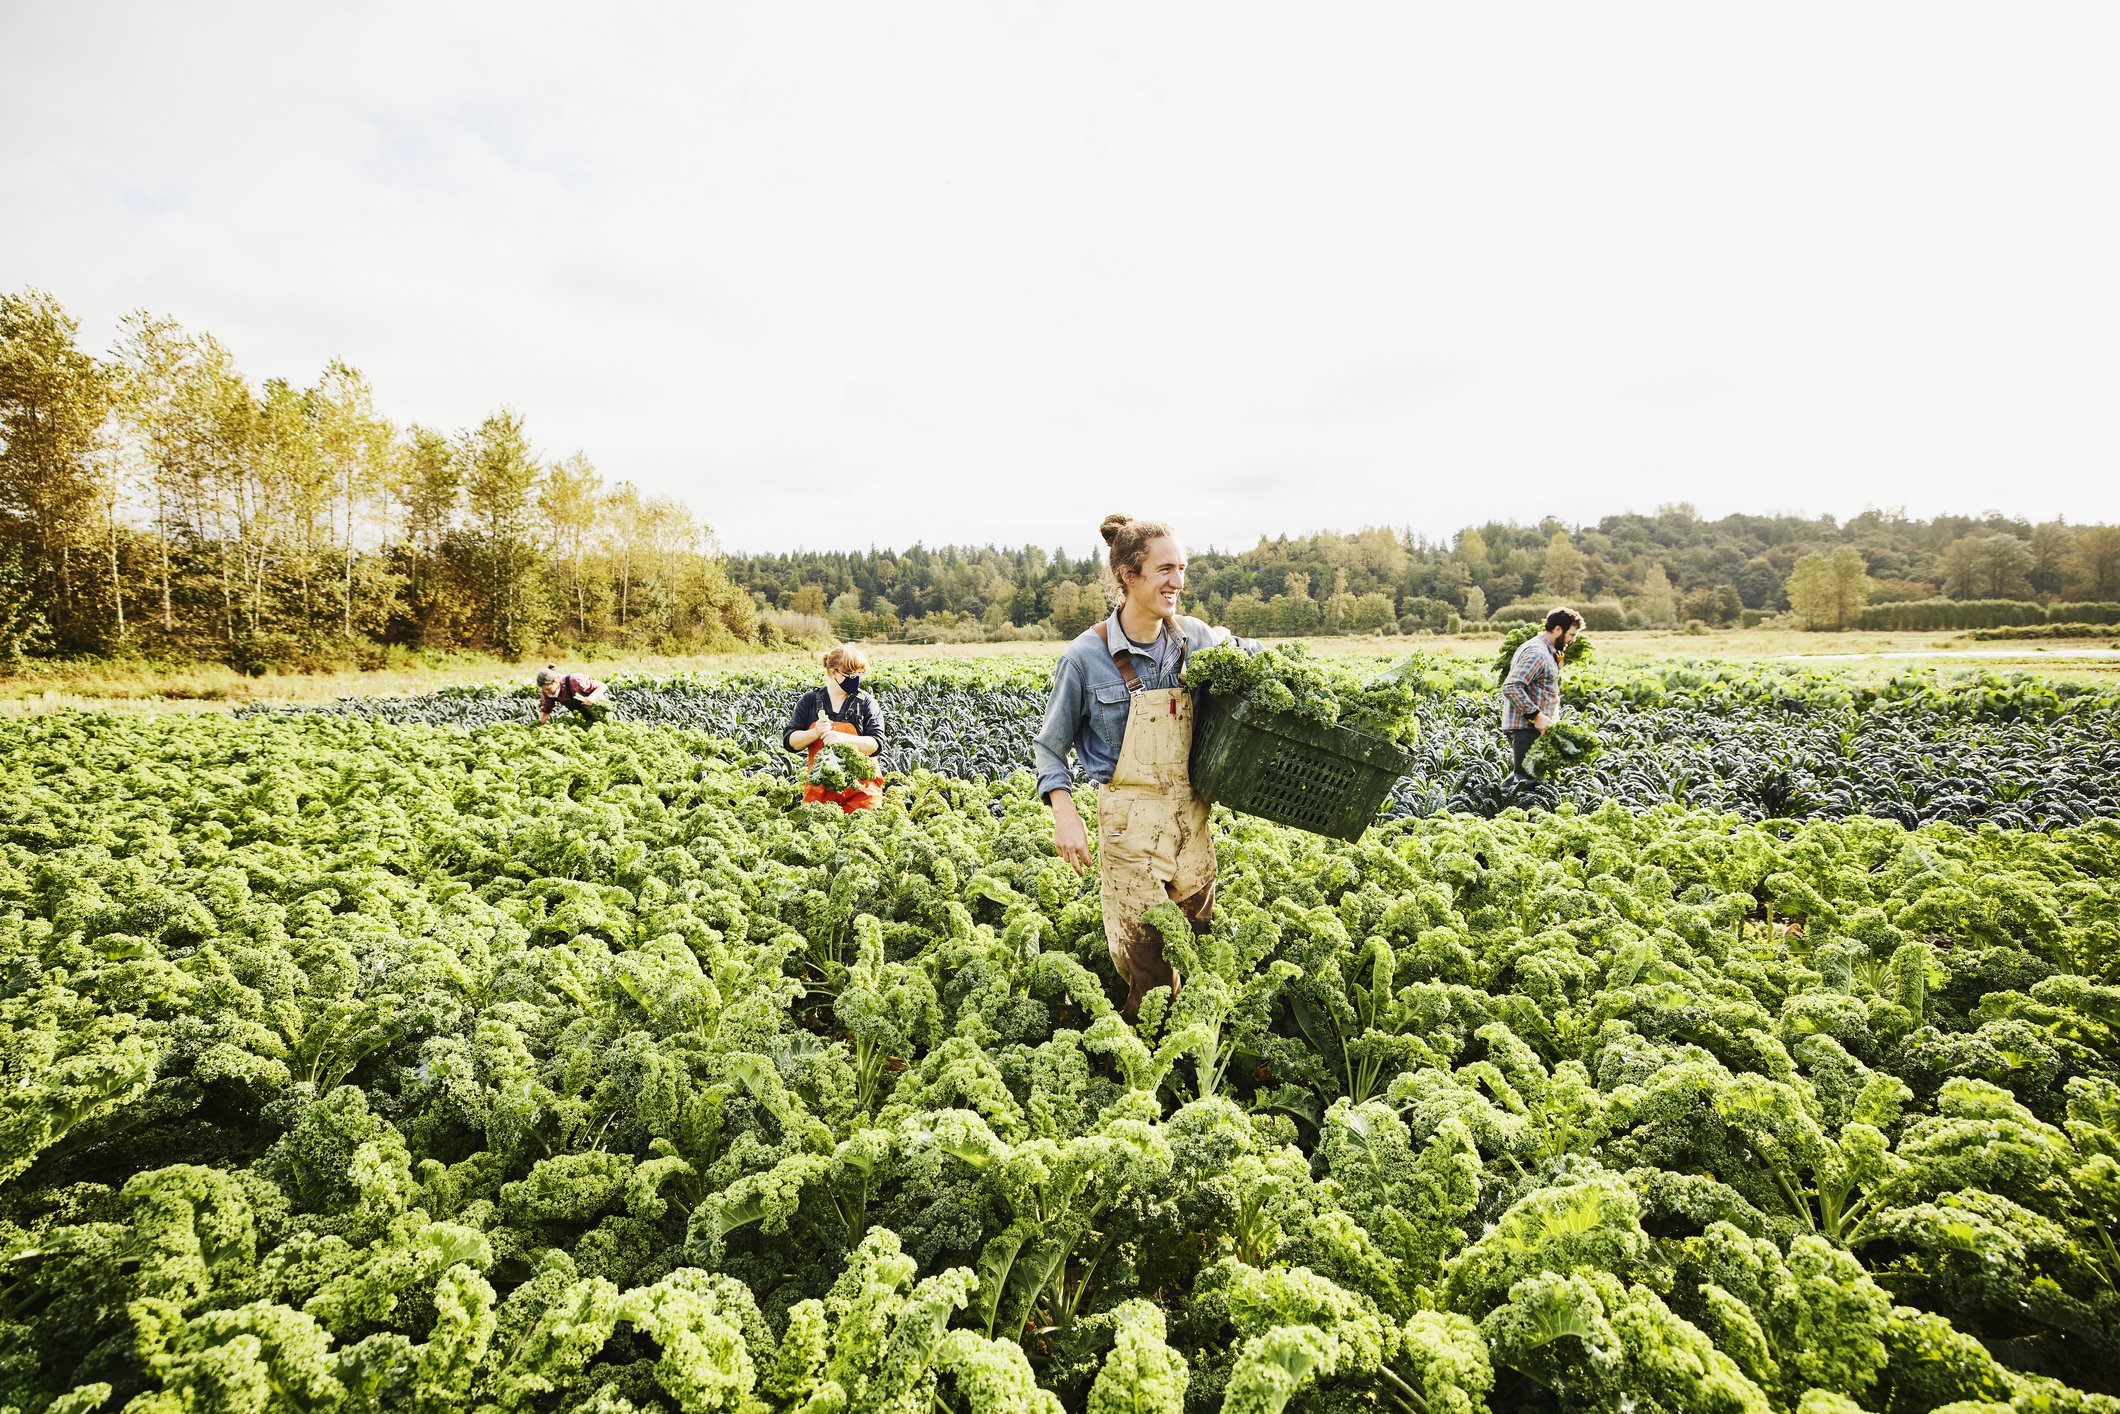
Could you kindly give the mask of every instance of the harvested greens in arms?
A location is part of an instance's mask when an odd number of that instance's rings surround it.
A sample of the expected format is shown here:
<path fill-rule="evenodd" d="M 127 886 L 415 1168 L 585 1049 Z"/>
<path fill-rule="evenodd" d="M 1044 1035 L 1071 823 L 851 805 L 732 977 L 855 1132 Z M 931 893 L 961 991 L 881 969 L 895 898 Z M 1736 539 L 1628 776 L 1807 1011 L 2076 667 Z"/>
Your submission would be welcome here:
<path fill-rule="evenodd" d="M 1497 684 L 1506 681 L 1515 654 L 1522 644 L 1543 630 L 1538 623 L 1527 623 L 1505 633 L 1494 663 L 1494 671 Z M 1594 656 L 1594 650 L 1588 634 L 1579 634 L 1560 657 L 1564 666 L 1572 667 L 1589 664 Z"/>
<path fill-rule="evenodd" d="M 1573 766 L 1586 765 L 1602 752 L 1602 742 L 1595 732 L 1586 727 L 1570 723 L 1558 723 L 1540 736 L 1525 757 L 1525 768 L 1540 780 L 1547 780 Z"/>
<path fill-rule="evenodd" d="M 1363 681 L 1312 656 L 1304 644 L 1292 643 L 1270 647 L 1254 656 L 1233 645 L 1216 646 L 1190 655 L 1186 678 L 1189 688 L 1246 698 L 1258 708 L 1327 727 L 1344 726 L 1411 748 L 1418 739 L 1417 707 L 1427 688 L 1425 663 L 1415 654 L 1382 675 Z"/>
<path fill-rule="evenodd" d="M 824 745 L 811 763 L 807 775 L 807 783 L 832 790 L 844 790 L 853 785 L 875 779 L 880 773 L 872 759 L 851 746 L 836 742 L 831 742 Z"/>

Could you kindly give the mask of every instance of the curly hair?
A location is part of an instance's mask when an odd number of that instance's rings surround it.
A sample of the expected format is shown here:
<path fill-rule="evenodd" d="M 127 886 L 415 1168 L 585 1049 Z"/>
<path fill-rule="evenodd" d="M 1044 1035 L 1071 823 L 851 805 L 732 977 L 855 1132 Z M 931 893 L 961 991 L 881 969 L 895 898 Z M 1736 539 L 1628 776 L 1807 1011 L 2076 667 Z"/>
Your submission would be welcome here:
<path fill-rule="evenodd" d="M 826 652 L 822 660 L 824 669 L 834 677 L 841 677 L 865 672 L 870 665 L 865 649 L 857 642 L 850 641 L 841 644 Z"/>
<path fill-rule="evenodd" d="M 1122 514 L 1105 516 L 1099 527 L 1100 535 L 1109 547 L 1108 562 L 1103 577 L 1107 598 L 1115 604 L 1122 598 L 1129 578 L 1140 574 L 1151 542 L 1160 537 L 1175 537 L 1175 532 L 1169 524 L 1159 521 L 1138 519 Z"/>

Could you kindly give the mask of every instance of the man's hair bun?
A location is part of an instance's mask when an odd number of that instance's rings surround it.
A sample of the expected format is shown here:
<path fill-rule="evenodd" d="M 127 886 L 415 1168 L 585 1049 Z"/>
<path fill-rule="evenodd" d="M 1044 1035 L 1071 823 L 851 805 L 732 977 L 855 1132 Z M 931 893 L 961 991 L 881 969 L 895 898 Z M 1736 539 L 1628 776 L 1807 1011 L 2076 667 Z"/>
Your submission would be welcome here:
<path fill-rule="evenodd" d="M 1105 517 L 1100 526 L 1100 532 L 1108 547 L 1108 571 L 1101 576 L 1108 600 L 1116 605 L 1123 596 L 1127 582 L 1142 572 L 1151 543 L 1159 537 L 1176 537 L 1172 526 L 1160 521 L 1139 519 L 1126 515 L 1115 514 Z"/>

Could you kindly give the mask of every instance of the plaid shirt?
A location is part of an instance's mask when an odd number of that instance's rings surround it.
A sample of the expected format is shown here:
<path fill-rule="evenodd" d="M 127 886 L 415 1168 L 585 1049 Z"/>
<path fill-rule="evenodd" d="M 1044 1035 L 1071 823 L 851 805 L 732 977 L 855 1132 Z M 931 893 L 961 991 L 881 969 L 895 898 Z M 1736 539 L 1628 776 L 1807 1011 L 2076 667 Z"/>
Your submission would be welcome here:
<path fill-rule="evenodd" d="M 1560 711 L 1559 664 L 1551 646 L 1543 634 L 1535 634 L 1517 649 L 1502 687 L 1502 726 L 1505 731 L 1532 727 L 1536 716 L 1544 714 L 1550 722 L 1557 720 Z"/>
<path fill-rule="evenodd" d="M 593 679 L 582 675 L 569 674 L 563 676 L 553 683 L 540 685 L 538 710 L 541 720 L 549 720 L 552 713 L 563 707 L 580 712 L 588 705 L 604 705 L 609 699 L 596 696 L 605 691 L 604 685 Z"/>
<path fill-rule="evenodd" d="M 602 689 L 602 684 L 591 678 L 581 675 L 569 674 L 561 677 L 555 686 L 555 700 L 561 705 L 569 705 L 580 700 L 585 700 Z"/>

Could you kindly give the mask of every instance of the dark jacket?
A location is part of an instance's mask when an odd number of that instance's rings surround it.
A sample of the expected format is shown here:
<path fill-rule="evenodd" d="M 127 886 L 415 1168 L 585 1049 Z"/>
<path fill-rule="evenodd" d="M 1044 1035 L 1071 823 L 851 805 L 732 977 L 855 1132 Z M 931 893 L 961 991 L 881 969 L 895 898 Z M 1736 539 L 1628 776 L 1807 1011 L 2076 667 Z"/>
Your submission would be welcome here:
<path fill-rule="evenodd" d="M 833 721 L 851 724 L 857 733 L 875 738 L 881 747 L 883 741 L 882 714 L 874 696 L 865 689 L 846 698 L 840 711 L 831 711 L 829 690 L 821 685 L 805 693 L 797 703 L 782 733 L 783 746 L 794 750 L 788 739 L 797 732 L 810 729 L 821 712 Z"/>

